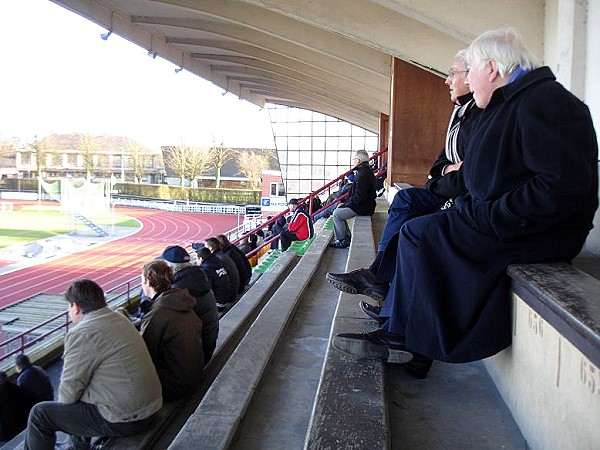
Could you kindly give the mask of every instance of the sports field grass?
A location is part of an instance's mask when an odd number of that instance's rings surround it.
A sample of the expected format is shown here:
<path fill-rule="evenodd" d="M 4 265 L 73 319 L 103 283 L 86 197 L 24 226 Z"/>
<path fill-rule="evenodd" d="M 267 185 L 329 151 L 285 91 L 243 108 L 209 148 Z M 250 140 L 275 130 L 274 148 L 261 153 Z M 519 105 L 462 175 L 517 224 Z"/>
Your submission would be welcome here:
<path fill-rule="evenodd" d="M 84 229 L 85 225 L 63 212 L 57 207 L 32 205 L 17 210 L 0 212 L 0 248 L 29 243 L 35 241 L 49 237 Z M 110 226 L 139 227 L 139 222 L 124 216 L 114 215 L 106 213 L 86 217 L 101 227 Z"/>

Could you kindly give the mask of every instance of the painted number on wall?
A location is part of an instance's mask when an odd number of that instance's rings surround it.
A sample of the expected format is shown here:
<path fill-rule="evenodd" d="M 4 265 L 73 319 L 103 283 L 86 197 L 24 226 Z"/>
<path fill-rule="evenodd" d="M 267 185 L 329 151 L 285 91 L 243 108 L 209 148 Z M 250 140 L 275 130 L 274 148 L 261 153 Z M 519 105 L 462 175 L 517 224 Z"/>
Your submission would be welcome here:
<path fill-rule="evenodd" d="M 543 338 L 543 326 L 544 320 L 536 313 L 530 309 L 529 312 L 528 324 L 530 329 L 534 335 L 538 335 Z"/>
<path fill-rule="evenodd" d="M 580 367 L 580 379 L 583 384 L 592 394 L 596 395 L 596 394 L 600 395 L 600 377 L 599 370 L 585 358 L 582 357 Z"/>

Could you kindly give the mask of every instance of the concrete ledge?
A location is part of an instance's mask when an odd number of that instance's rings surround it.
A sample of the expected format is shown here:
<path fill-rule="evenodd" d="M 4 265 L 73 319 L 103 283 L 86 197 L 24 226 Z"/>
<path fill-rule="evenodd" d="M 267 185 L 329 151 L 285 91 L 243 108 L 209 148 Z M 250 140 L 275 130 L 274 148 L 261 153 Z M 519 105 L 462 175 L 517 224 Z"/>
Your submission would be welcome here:
<path fill-rule="evenodd" d="M 600 395 L 599 344 L 600 307 L 598 300 L 600 281 L 565 263 L 510 266 L 509 273 L 513 280 L 513 341 L 511 347 L 483 362 L 519 426 L 530 448 L 556 449 L 575 448 L 596 448 L 600 442 L 600 428 L 597 423 L 600 416 Z"/>
<path fill-rule="evenodd" d="M 196 408 L 212 382 L 223 367 L 233 351 L 277 286 L 289 273 L 296 262 L 297 258 L 294 253 L 280 255 L 269 271 L 260 277 L 244 295 L 219 321 L 219 335 L 216 348 L 212 359 L 206 367 L 204 380 L 202 385 L 194 395 L 184 401 L 172 402 L 163 406 L 152 426 L 142 433 L 129 437 L 109 440 L 103 448 L 107 450 L 123 450 L 152 448 L 159 441 L 165 444 L 161 447 L 166 447 L 179 431 Z"/>
<path fill-rule="evenodd" d="M 364 316 L 356 304 L 365 297 L 341 293 L 330 337 L 330 341 L 304 447 L 306 449 L 388 449 L 390 441 L 384 385 L 384 364 L 378 361 L 358 361 L 345 355 L 331 346 L 331 337 L 338 333 L 367 331 L 376 327 L 376 322 Z M 350 247 L 346 271 L 350 271 L 370 265 L 374 257 L 373 236 L 371 217 L 359 216 L 354 218 L 352 243 Z"/>
<path fill-rule="evenodd" d="M 280 337 L 293 316 L 302 295 L 319 264 L 332 236 L 332 231 L 322 230 L 309 249 L 263 309 L 208 390 L 201 403 L 171 444 L 170 449 L 226 449 L 233 442 L 239 425 L 251 400 Z"/>

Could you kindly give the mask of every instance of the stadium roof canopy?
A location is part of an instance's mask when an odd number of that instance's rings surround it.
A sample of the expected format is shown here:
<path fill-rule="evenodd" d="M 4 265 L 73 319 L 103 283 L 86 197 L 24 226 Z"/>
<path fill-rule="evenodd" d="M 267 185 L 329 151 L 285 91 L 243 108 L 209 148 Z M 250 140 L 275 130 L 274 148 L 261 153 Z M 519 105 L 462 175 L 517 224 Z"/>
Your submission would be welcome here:
<path fill-rule="evenodd" d="M 463 0 L 216 0 L 52 0 L 192 73 L 210 81 L 224 90 L 262 107 L 269 102 L 308 109 L 334 116 L 377 133 L 380 113 L 390 114 L 390 57 L 395 57 L 445 77 L 453 55 L 486 29 L 510 25 L 520 30 L 531 49 L 543 60 L 544 0 L 467 1 Z"/>

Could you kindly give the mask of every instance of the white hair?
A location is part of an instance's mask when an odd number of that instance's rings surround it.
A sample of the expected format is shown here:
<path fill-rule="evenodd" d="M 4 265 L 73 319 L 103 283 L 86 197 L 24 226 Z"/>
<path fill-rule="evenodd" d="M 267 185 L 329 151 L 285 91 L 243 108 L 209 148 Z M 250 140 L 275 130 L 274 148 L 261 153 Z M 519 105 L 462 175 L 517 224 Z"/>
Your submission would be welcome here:
<path fill-rule="evenodd" d="M 467 61 L 467 49 L 460 49 L 455 55 L 453 59 L 455 60 L 459 60 L 464 63 L 465 67 L 468 66 Z"/>
<path fill-rule="evenodd" d="M 366 150 L 357 150 L 355 154 L 355 158 L 359 159 L 361 162 L 361 163 L 369 160 L 369 156 Z"/>
<path fill-rule="evenodd" d="M 529 51 L 525 48 L 520 35 L 515 29 L 510 27 L 492 30 L 485 32 L 475 39 L 470 45 L 467 50 L 467 58 L 470 64 L 481 63 L 491 59 L 495 61 L 501 78 L 513 72 L 519 66 L 524 70 L 531 70 L 539 67 L 539 65 Z"/>

